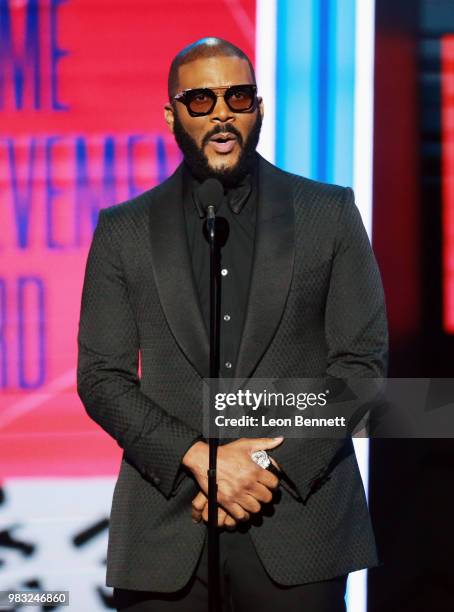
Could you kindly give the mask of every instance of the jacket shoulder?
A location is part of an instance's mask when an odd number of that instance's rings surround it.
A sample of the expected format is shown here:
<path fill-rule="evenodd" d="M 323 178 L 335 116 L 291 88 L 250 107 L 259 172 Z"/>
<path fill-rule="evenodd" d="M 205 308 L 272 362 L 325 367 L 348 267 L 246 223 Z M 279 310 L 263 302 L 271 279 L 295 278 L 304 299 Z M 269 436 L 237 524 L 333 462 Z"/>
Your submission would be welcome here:
<path fill-rule="evenodd" d="M 336 200 L 343 201 L 351 190 L 350 187 L 346 187 L 333 183 L 324 182 L 286 171 L 268 162 L 265 163 L 272 168 L 272 170 L 280 180 L 287 182 L 293 187 L 295 199 L 306 198 L 310 197 L 319 200 L 331 201 Z"/>
<path fill-rule="evenodd" d="M 294 196 L 297 201 L 303 198 L 307 201 L 314 199 L 317 201 L 343 201 L 351 190 L 350 187 L 345 187 L 336 184 L 319 181 L 284 170 L 273 164 L 262 157 L 261 159 L 262 169 L 272 175 L 276 179 L 291 186 Z"/>
<path fill-rule="evenodd" d="M 140 219 L 149 206 L 152 199 L 152 195 L 156 187 L 154 187 L 132 198 L 119 203 L 108 206 L 102 209 L 100 213 L 112 223 L 118 225 L 139 219 Z"/>
<path fill-rule="evenodd" d="M 281 185 L 286 187 L 287 193 L 290 186 L 296 218 L 302 219 L 306 222 L 308 218 L 318 217 L 325 224 L 337 226 L 341 219 L 355 215 L 356 209 L 353 190 L 349 187 L 345 187 L 334 183 L 323 182 L 283 170 L 262 158 L 262 168 Z"/>
<path fill-rule="evenodd" d="M 104 208 L 99 212 L 109 224 L 117 230 L 122 231 L 126 230 L 129 225 L 132 228 L 142 228 L 147 226 L 149 210 L 157 196 L 164 190 L 175 183 L 178 179 L 178 175 L 179 167 L 175 172 L 161 183 L 132 198 L 116 204 Z"/>

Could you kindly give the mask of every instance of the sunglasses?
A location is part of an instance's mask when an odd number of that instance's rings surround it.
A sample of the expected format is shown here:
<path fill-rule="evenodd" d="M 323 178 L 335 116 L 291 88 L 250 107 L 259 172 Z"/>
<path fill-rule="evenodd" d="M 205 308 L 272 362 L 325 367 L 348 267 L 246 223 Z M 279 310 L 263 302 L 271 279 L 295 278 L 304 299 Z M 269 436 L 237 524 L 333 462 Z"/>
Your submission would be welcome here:
<path fill-rule="evenodd" d="M 216 104 L 218 97 L 223 97 L 229 109 L 235 113 L 239 113 L 251 111 L 255 107 L 257 87 L 251 84 L 229 86 L 213 88 L 204 88 L 188 89 L 176 94 L 173 99 L 178 101 L 185 105 L 191 117 L 195 117 L 207 115 L 212 112 Z M 224 91 L 224 93 L 215 93 L 218 91 Z"/>

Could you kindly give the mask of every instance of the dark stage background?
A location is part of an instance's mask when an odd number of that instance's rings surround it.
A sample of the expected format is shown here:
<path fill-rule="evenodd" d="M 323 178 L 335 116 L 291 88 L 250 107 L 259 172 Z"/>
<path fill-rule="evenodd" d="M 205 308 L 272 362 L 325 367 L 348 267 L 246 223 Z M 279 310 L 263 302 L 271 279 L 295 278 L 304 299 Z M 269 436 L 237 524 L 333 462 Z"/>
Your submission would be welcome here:
<path fill-rule="evenodd" d="M 452 377 L 454 346 L 452 300 L 453 218 L 454 202 L 452 198 L 454 121 L 452 117 L 454 72 L 452 38 L 454 30 L 454 3 L 449 0 L 376 0 L 375 104 L 374 139 L 374 247 L 383 276 L 389 314 L 391 349 L 390 377 Z M 370 505 L 384 566 L 369 574 L 368 599 L 370 612 L 394 611 L 405 612 L 454 610 L 454 526 L 454 494 L 451 485 L 454 474 L 454 442 L 448 439 L 372 440 L 370 460 Z"/>

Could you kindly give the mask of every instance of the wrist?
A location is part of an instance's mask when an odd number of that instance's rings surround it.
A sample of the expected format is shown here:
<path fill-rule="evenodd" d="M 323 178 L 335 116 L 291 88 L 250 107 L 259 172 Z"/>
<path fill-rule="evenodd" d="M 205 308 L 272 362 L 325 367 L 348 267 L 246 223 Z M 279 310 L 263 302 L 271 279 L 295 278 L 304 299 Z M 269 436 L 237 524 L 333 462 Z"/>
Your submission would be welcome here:
<path fill-rule="evenodd" d="M 189 448 L 185 454 L 182 459 L 182 465 L 192 471 L 194 471 L 202 469 L 207 460 L 208 452 L 208 444 L 200 440 L 199 440 Z"/>

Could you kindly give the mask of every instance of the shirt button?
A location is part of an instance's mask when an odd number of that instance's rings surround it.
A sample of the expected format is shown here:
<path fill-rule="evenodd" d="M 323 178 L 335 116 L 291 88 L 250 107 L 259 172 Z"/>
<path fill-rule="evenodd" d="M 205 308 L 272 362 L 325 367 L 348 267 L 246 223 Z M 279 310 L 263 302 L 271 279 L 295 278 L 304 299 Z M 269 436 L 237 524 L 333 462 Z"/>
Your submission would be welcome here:
<path fill-rule="evenodd" d="M 227 315 L 223 315 L 225 316 L 223 317 L 225 321 L 229 321 L 231 317 L 229 316 L 231 315 L 225 314 Z"/>
<path fill-rule="evenodd" d="M 221 271 L 222 276 L 226 276 L 228 274 L 228 270 L 225 268 L 224 267 Z"/>
<path fill-rule="evenodd" d="M 233 367 L 232 366 L 231 362 L 226 362 L 225 365 L 225 367 L 229 369 Z"/>

